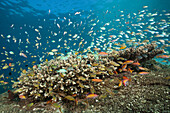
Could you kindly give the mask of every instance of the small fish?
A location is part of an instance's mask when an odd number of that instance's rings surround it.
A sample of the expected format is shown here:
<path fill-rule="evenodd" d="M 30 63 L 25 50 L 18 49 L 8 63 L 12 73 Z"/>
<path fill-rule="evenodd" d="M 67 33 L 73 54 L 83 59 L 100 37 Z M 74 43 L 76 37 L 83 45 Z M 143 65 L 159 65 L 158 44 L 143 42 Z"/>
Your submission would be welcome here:
<path fill-rule="evenodd" d="M 149 74 L 149 72 L 139 72 L 139 75 L 144 75 Z"/>
<path fill-rule="evenodd" d="M 68 71 L 64 69 L 61 69 L 56 72 L 63 73 L 67 72 Z"/>
<path fill-rule="evenodd" d="M 104 52 L 97 53 L 101 56 L 108 56 L 108 53 L 105 52 Z"/>
<path fill-rule="evenodd" d="M 114 66 L 121 66 L 119 64 L 113 61 L 111 61 L 110 64 L 112 64 Z"/>
<path fill-rule="evenodd" d="M 90 74 L 90 77 L 96 77 L 96 74 Z"/>
<path fill-rule="evenodd" d="M 56 108 L 60 108 L 61 106 L 59 104 L 55 103 L 51 104 Z"/>
<path fill-rule="evenodd" d="M 127 47 L 125 46 L 121 46 L 120 49 L 125 49 Z"/>
<path fill-rule="evenodd" d="M 34 64 L 33 69 L 36 69 L 38 67 L 35 65 Z"/>
<path fill-rule="evenodd" d="M 34 104 L 35 103 L 31 103 L 26 106 L 30 107 L 34 105 Z"/>
<path fill-rule="evenodd" d="M 71 96 L 67 95 L 69 96 L 65 96 L 65 98 L 69 100 L 74 100 L 72 101 L 76 100 Z"/>
<path fill-rule="evenodd" d="M 100 95 L 94 94 L 89 94 L 85 97 L 88 99 L 89 98 L 95 98 L 99 96 Z"/>
<path fill-rule="evenodd" d="M 77 95 L 78 94 L 73 94 L 72 97 L 76 97 Z"/>
<path fill-rule="evenodd" d="M 75 15 L 82 13 L 80 12 L 76 12 Z"/>
<path fill-rule="evenodd" d="M 23 95 L 19 95 L 19 98 L 21 99 L 25 99 L 27 98 Z"/>
<path fill-rule="evenodd" d="M 22 73 L 26 74 L 24 73 L 28 72 L 24 69 L 23 71 L 22 69 Z"/>
<path fill-rule="evenodd" d="M 141 67 L 137 67 L 141 70 L 146 70 L 146 68 Z"/>
<path fill-rule="evenodd" d="M 123 78 L 122 82 L 124 86 L 127 86 L 128 82 L 132 80 L 130 79 L 125 76 L 123 76 Z"/>
<path fill-rule="evenodd" d="M 127 84 L 129 80 L 127 79 L 125 79 L 122 81 L 124 86 L 127 86 Z"/>
<path fill-rule="evenodd" d="M 100 79 L 92 79 L 93 82 L 102 82 L 104 80 Z"/>
<path fill-rule="evenodd" d="M 87 81 L 86 80 L 84 77 L 80 76 L 79 79 L 83 81 Z"/>
<path fill-rule="evenodd" d="M 103 27 L 100 27 L 101 30 L 105 30 L 107 28 Z"/>
<path fill-rule="evenodd" d="M 116 39 L 111 41 L 112 42 L 116 42 L 119 38 Z M 111 35 L 110 37 L 112 37 Z"/>
<path fill-rule="evenodd" d="M 14 52 L 12 51 L 8 52 L 11 54 L 14 54 Z"/>
<path fill-rule="evenodd" d="M 138 62 L 134 62 L 136 63 L 132 63 L 132 65 L 139 66 L 141 64 Z"/>
<path fill-rule="evenodd" d="M 170 58 L 170 56 L 168 55 L 158 55 L 160 56 L 156 56 L 156 58 Z"/>
<path fill-rule="evenodd" d="M 160 61 L 163 62 L 168 62 L 166 60 L 162 60 L 164 61 Z"/>
<path fill-rule="evenodd" d="M 7 82 L 3 82 L 4 85 L 5 83 L 5 85 L 9 83 Z"/>
<path fill-rule="evenodd" d="M 119 86 L 118 84 L 119 87 L 122 86 L 122 82 L 123 81 L 119 80 Z"/>
<path fill-rule="evenodd" d="M 12 65 L 12 63 L 9 63 L 10 68 Z"/>
<path fill-rule="evenodd" d="M 84 85 L 78 81 L 77 82 L 81 88 L 84 88 Z"/>
<path fill-rule="evenodd" d="M 113 72 L 116 74 L 118 74 L 118 72 L 116 71 Z"/>
<path fill-rule="evenodd" d="M 143 8 L 148 8 L 148 6 L 143 6 Z"/>
<path fill-rule="evenodd" d="M 120 68 L 117 70 L 120 72 L 122 72 L 122 69 Z"/>
<path fill-rule="evenodd" d="M 100 51 L 100 48 L 93 48 L 93 50 L 98 51 Z"/>
<path fill-rule="evenodd" d="M 82 40 L 79 44 L 79 48 L 82 43 Z"/>
<path fill-rule="evenodd" d="M 0 78 L 4 78 L 4 72 L 1 76 L 0 74 Z"/>
<path fill-rule="evenodd" d="M 78 55 L 79 53 L 80 52 L 75 52 L 75 55 Z"/>
<path fill-rule="evenodd" d="M 48 15 L 51 13 L 51 10 L 49 8 Z"/>
<path fill-rule="evenodd" d="M 123 79 L 129 79 L 125 76 L 123 76 Z"/>
<path fill-rule="evenodd" d="M 47 101 L 46 104 L 48 104 L 52 103 L 52 99 L 51 99 Z"/>
<path fill-rule="evenodd" d="M 128 60 L 123 63 L 124 64 L 131 64 L 135 61 L 129 60 Z"/>
<path fill-rule="evenodd" d="M 126 65 L 128 64 L 124 64 L 122 67 L 123 72 L 126 68 L 128 66 Z"/>
<path fill-rule="evenodd" d="M 6 69 L 10 66 L 6 65 L 1 69 Z"/>
<path fill-rule="evenodd" d="M 133 71 L 133 69 L 132 71 L 129 67 L 128 70 L 131 74 Z"/>
<path fill-rule="evenodd" d="M 24 57 L 27 58 L 27 57 L 24 53 L 20 53 L 19 55 Z"/>

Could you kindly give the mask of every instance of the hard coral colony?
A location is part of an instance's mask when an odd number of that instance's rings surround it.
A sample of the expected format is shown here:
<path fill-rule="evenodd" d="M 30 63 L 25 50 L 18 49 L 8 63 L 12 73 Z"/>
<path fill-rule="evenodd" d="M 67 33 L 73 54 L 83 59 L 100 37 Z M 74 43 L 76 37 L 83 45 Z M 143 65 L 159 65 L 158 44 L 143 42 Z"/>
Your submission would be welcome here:
<path fill-rule="evenodd" d="M 126 50 L 116 52 L 114 51 L 107 53 L 103 52 L 98 54 L 98 59 L 96 59 L 96 54 L 88 53 L 85 55 L 73 55 L 65 56 L 68 58 L 62 59 L 58 57 L 49 61 L 46 61 L 37 66 L 23 73 L 20 74 L 22 75 L 18 78 L 19 82 L 15 82 L 13 85 L 14 88 L 19 88 L 13 92 L 18 94 L 21 99 L 27 99 L 32 98 L 32 104 L 40 101 L 49 101 L 46 103 L 51 103 L 53 104 L 60 101 L 65 102 L 75 102 L 77 106 L 77 104 L 81 102 L 86 101 L 90 98 L 97 97 L 98 95 L 102 95 L 102 91 L 100 91 L 104 84 L 106 79 L 110 79 L 119 74 L 124 73 L 128 73 L 132 74 L 133 69 L 141 75 L 145 74 L 150 72 L 142 72 L 140 71 L 142 67 L 140 65 L 141 61 L 148 60 L 159 54 L 163 53 L 163 50 L 158 49 L 155 44 L 148 44 L 150 45 L 141 46 L 135 49 L 131 48 L 127 48 Z M 112 84 L 119 89 L 122 85 L 127 86 L 130 79 L 125 76 L 121 79 L 119 75 L 118 80 L 121 81 L 117 84 Z M 142 59 L 137 59 L 144 54 L 149 56 L 148 58 L 142 57 Z M 111 94 L 114 94 L 108 89 L 106 90 Z M 148 51 L 145 51 L 147 47 Z"/>

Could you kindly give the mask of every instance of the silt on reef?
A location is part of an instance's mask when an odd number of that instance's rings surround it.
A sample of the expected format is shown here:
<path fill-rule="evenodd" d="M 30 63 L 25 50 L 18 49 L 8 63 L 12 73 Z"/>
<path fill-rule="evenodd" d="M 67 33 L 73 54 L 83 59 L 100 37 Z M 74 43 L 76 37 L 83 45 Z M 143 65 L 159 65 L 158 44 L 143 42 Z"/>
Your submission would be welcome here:
<path fill-rule="evenodd" d="M 89 57 L 84 57 L 83 55 L 75 56 L 77 55 L 64 56 L 67 57 L 63 60 L 59 57 L 55 59 L 41 63 L 36 68 L 30 69 L 27 71 L 20 74 L 22 75 L 18 78 L 19 82 L 15 82 L 13 85 L 14 88 L 19 88 L 13 92 L 27 99 L 33 99 L 30 102 L 31 106 L 38 102 L 42 102 L 47 101 L 46 104 L 51 104 L 55 107 L 61 109 L 60 105 L 57 103 L 66 103 L 70 102 L 77 106 L 79 104 L 86 103 L 88 106 L 88 95 L 91 94 L 101 95 L 106 92 L 109 92 L 110 95 L 113 95 L 112 89 L 119 89 L 122 85 L 126 86 L 128 81 L 131 80 L 123 75 L 128 75 L 133 74 L 131 69 L 137 67 L 132 66 L 132 62 L 140 62 L 148 60 L 159 54 L 163 53 L 164 50 L 156 49 L 156 44 L 149 44 L 147 45 L 141 46 L 135 49 L 133 48 L 128 48 L 123 51 L 115 51 L 107 54 L 103 56 L 98 55 L 96 59 L 96 55 L 88 53 L 87 56 Z M 109 86 L 105 82 L 109 80 L 113 82 L 113 87 L 109 87 L 104 90 L 103 87 Z M 143 55 L 147 55 L 147 57 L 143 57 Z M 143 58 L 139 59 L 139 57 L 140 56 Z M 137 69 L 132 69 L 135 70 Z"/>

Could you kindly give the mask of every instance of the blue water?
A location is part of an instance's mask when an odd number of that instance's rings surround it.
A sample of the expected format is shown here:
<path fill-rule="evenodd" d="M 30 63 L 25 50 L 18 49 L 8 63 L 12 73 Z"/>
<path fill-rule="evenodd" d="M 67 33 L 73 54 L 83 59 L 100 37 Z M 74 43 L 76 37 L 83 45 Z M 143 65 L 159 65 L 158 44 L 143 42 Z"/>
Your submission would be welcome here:
<path fill-rule="evenodd" d="M 0 37 L 0 51 L 1 55 L 0 57 L 0 61 L 5 60 L 5 62 L 1 62 L 0 75 L 4 74 L 4 78 L 5 79 L 1 78 L 2 81 L 10 82 L 6 85 L 0 85 L 0 93 L 6 91 L 11 88 L 11 79 L 15 81 L 20 74 L 22 69 L 26 69 L 33 66 L 32 62 L 36 60 L 36 64 L 41 63 L 40 59 L 44 54 L 44 58 L 41 58 L 45 61 L 46 59 L 50 60 L 53 56 L 46 54 L 53 49 L 56 49 L 59 44 L 62 48 L 58 51 L 65 54 L 71 50 L 77 50 L 79 44 L 83 39 L 88 42 L 79 50 L 81 51 L 89 46 L 94 39 L 87 34 L 92 28 L 90 20 L 95 22 L 100 19 L 99 23 L 93 29 L 98 29 L 108 22 L 115 20 L 119 18 L 120 20 L 120 15 L 123 14 L 125 15 L 125 19 L 128 21 L 137 22 L 136 17 L 133 21 L 131 18 L 127 18 L 128 14 L 138 13 L 139 11 L 143 10 L 142 6 L 148 6 L 147 13 L 152 13 L 165 14 L 163 10 L 170 13 L 170 0 L 36 0 L 0 0 L 0 34 L 6 38 Z M 68 34 L 81 34 L 80 38 L 69 43 L 70 49 L 64 48 L 64 40 L 68 41 Z M 123 27 L 118 26 L 112 34 L 118 35 L 120 31 L 126 31 L 127 29 Z M 15 63 L 14 70 L 10 68 L 3 70 L 2 67 L 6 64 Z M 103 34 L 107 34 L 104 38 L 108 41 L 107 37 L 110 35 L 107 31 L 105 32 L 98 32 L 94 40 Z M 112 25 L 106 27 L 110 29 L 114 26 L 120 25 L 115 21 Z M 26 58 L 19 56 L 19 52 L 24 52 L 28 58 Z M 68 25 L 69 21 L 67 20 L 69 19 L 78 26 L 74 27 L 72 23 L 69 27 Z M 164 14 L 161 18 L 158 16 L 154 18 L 158 20 L 164 18 Z M 144 17 L 144 22 L 148 21 L 149 17 Z M 60 24 L 60 30 L 55 23 L 55 21 Z M 35 45 L 37 43 L 41 43 L 38 49 Z M 40 35 L 33 29 L 38 29 L 41 35 Z M 75 15 L 76 12 L 81 12 L 81 16 L 79 15 Z M 56 36 L 52 35 L 55 31 L 58 35 Z M 9 51 L 13 51 L 15 54 L 9 54 Z M 28 37 L 30 44 L 25 41 Z M 67 31 L 67 35 L 63 35 L 64 31 Z M 36 37 L 42 38 L 41 40 L 37 40 Z M 16 42 L 12 39 L 15 37 L 16 38 Z M 4 55 L 5 52 L 8 52 L 8 55 Z M 75 42 L 77 46 L 72 46 Z M 12 37 L 7 38 L 8 34 Z M 58 41 L 61 37 L 62 39 L 60 42 Z M 55 39 L 55 43 L 51 42 Z M 166 51 L 170 51 L 168 47 Z M 81 21 L 82 21 L 82 25 L 80 26 Z M 119 12 L 123 10 L 123 13 Z M 32 58 L 31 56 L 37 56 Z M 121 39 L 124 40 L 124 37 Z M 21 43 L 18 41 L 21 40 Z M 44 27 L 41 29 L 40 27 Z M 103 42 L 101 45 L 105 43 Z M 167 62 L 163 64 L 167 64 Z M 168 39 L 169 37 L 165 38 Z M 169 28 L 168 31 L 169 34 Z M 2 48 L 5 47 L 5 49 Z"/>

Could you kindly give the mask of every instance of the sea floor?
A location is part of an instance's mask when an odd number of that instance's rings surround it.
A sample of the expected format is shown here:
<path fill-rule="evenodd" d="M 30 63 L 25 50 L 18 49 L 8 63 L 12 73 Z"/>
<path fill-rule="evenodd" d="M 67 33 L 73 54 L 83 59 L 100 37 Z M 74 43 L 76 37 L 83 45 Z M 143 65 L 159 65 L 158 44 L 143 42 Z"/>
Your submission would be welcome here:
<path fill-rule="evenodd" d="M 74 105 L 69 104 L 66 106 L 70 106 L 69 110 L 65 109 L 61 109 L 63 113 L 73 113 L 71 112 L 77 113 L 81 112 L 88 113 L 120 113 L 127 112 L 125 113 L 144 112 L 152 112 L 156 113 L 157 112 L 166 113 L 170 113 L 170 94 L 169 96 L 170 88 L 170 83 L 169 79 L 170 75 L 170 69 L 169 67 L 164 69 L 153 71 L 151 71 L 149 75 L 140 75 L 134 76 L 132 77 L 132 81 L 128 86 L 124 87 L 121 88 L 118 92 L 113 95 L 109 96 L 106 97 L 108 98 L 98 99 L 93 99 L 88 102 L 89 105 L 83 108 L 79 108 L 74 106 Z M 8 96 L 8 92 L 6 92 L 0 95 L 0 113 L 30 113 L 34 112 L 49 113 L 49 112 L 60 113 L 60 111 L 58 110 L 54 112 L 55 111 L 50 111 L 46 109 L 42 108 L 42 110 L 28 111 L 24 111 L 26 110 L 20 108 L 17 102 L 10 102 L 7 98 L 3 98 Z"/>

